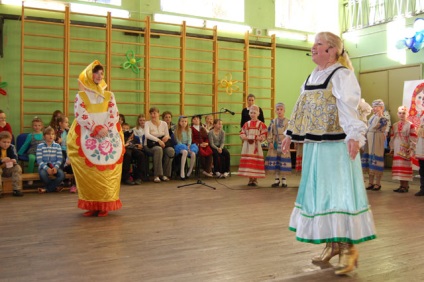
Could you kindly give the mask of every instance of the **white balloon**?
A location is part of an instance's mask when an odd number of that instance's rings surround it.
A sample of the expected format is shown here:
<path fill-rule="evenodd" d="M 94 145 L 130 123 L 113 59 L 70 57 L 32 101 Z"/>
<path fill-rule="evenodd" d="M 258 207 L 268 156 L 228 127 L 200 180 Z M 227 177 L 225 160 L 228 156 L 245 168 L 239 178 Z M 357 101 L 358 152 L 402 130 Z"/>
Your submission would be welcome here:
<path fill-rule="evenodd" d="M 412 28 L 410 27 L 406 27 L 408 28 L 405 28 L 404 34 L 405 38 L 413 38 L 415 35 L 415 30 Z"/>
<path fill-rule="evenodd" d="M 420 32 L 424 30 L 424 20 L 423 18 L 419 18 L 417 19 L 416 19 L 413 25 L 413 30 L 416 32 Z"/>

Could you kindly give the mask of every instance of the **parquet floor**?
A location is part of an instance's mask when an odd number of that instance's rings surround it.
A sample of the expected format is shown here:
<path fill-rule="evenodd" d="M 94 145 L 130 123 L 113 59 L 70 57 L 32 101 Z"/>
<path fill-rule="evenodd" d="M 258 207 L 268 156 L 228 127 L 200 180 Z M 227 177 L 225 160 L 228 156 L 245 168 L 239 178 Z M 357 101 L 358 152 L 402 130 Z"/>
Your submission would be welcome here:
<path fill-rule="evenodd" d="M 414 193 L 418 190 L 418 179 L 414 180 L 409 193 L 401 194 L 391 192 L 399 183 L 390 180 L 390 171 L 385 171 L 382 191 L 368 193 L 375 219 L 378 239 L 358 245 L 359 256 L 359 268 L 349 275 L 340 277 L 334 275 L 330 265 L 311 265 L 310 257 L 321 252 L 323 246 L 296 242 L 293 232 L 288 231 L 288 221 L 296 196 L 299 177 L 295 175 L 288 180 L 289 188 L 268 188 L 272 182 L 272 177 L 259 181 L 260 187 L 246 187 L 246 179 L 236 176 L 223 180 L 205 180 L 208 185 L 215 186 L 216 191 L 199 184 L 176 189 L 178 185 L 197 181 L 195 179 L 157 184 L 150 182 L 137 186 L 122 186 L 121 195 L 124 207 L 105 218 L 86 218 L 81 216 L 82 211 L 76 208 L 77 195 L 66 192 L 41 195 L 29 192 L 22 198 L 7 196 L 0 200 L 0 281 L 327 281 L 424 281 L 424 197 L 415 197 Z"/>

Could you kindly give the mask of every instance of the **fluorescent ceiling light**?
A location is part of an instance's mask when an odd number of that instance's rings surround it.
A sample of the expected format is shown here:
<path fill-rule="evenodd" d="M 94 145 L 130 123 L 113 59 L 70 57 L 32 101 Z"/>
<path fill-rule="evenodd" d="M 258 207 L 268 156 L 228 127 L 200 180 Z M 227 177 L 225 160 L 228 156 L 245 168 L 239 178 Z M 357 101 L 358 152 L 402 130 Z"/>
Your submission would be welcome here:
<path fill-rule="evenodd" d="M 24 1 L 20 0 L 1 0 L 1 3 L 7 5 L 22 6 L 22 3 L 24 3 L 24 6 L 30 8 L 44 9 L 49 10 L 64 11 L 65 9 L 65 4 L 60 2 L 51 1 L 47 1 L 35 0 L 37 1 L 28 0 Z"/>
<path fill-rule="evenodd" d="M 109 11 L 113 17 L 125 18 L 129 18 L 130 17 L 130 13 L 126 10 L 104 7 L 89 5 L 82 4 L 70 3 L 70 8 L 71 12 L 87 14 L 91 15 L 95 15 L 106 16 Z"/>
<path fill-rule="evenodd" d="M 205 20 L 196 18 L 178 16 L 163 14 L 154 14 L 152 19 L 156 22 L 161 22 L 175 24 L 181 24 L 184 20 L 188 26 L 203 27 L 205 26 Z"/>
<path fill-rule="evenodd" d="M 219 31 L 223 31 L 241 33 L 245 33 L 246 31 L 251 32 L 252 30 L 252 28 L 251 27 L 246 25 L 236 24 L 224 22 L 215 21 L 207 20 L 206 23 L 206 27 L 211 28 L 212 28 L 215 26 L 217 26 L 217 28 Z"/>
<path fill-rule="evenodd" d="M 294 40 L 305 41 L 310 40 L 308 34 L 306 33 L 294 32 L 290 31 L 276 30 L 268 30 L 267 32 L 268 36 L 274 35 L 279 38 L 290 39 Z"/>

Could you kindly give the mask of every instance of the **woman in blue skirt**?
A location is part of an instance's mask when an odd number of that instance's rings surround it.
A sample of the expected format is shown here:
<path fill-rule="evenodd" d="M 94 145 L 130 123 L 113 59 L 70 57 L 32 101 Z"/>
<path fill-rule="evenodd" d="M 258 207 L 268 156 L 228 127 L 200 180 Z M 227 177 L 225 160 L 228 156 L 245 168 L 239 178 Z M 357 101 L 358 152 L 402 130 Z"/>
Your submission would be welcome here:
<path fill-rule="evenodd" d="M 334 255 L 340 255 L 335 274 L 340 275 L 350 272 L 357 266 L 358 252 L 353 245 L 376 238 L 373 217 L 369 205 L 364 185 L 360 159 L 358 152 L 365 142 L 366 125 L 359 118 L 357 108 L 361 98 L 360 88 L 341 40 L 338 36 L 328 32 L 321 32 L 316 35 L 314 44 L 311 50 L 313 61 L 317 66 L 309 76 L 301 88 L 302 92 L 295 105 L 287 130 L 287 136 L 282 143 L 283 152 L 289 151 L 291 142 L 303 143 L 302 174 L 297 198 L 290 220 L 290 230 L 296 232 L 296 240 L 315 244 L 326 243 L 322 254 L 313 258 L 313 262 L 328 262 Z"/>

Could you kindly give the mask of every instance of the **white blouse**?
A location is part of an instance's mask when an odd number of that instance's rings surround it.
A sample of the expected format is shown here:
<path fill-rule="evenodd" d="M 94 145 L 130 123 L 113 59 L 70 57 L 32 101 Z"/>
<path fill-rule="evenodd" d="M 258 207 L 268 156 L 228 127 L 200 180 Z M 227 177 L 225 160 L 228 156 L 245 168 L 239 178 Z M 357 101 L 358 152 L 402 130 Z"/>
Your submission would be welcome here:
<path fill-rule="evenodd" d="M 147 139 L 149 139 L 158 142 L 159 140 L 158 136 L 159 137 L 165 136 L 169 136 L 168 126 L 166 122 L 161 120 L 159 126 L 154 125 L 151 121 L 146 121 L 144 130 L 145 132 L 145 145 L 147 145 Z"/>
<path fill-rule="evenodd" d="M 333 94 L 336 98 L 336 103 L 338 110 L 340 126 L 342 127 L 346 135 L 347 135 L 345 141 L 352 139 L 359 142 L 359 146 L 362 147 L 365 143 L 365 135 L 367 127 L 359 118 L 358 106 L 361 99 L 361 90 L 357 80 L 353 71 L 346 69 L 338 69 L 331 78 L 331 82 L 333 86 L 332 91 Z M 323 70 L 318 70 L 318 67 L 314 69 L 309 78 L 308 85 L 316 85 L 324 83 L 327 78 L 335 68 L 342 66 L 339 62 Z M 301 88 L 302 93 L 304 90 L 304 82 Z"/>

